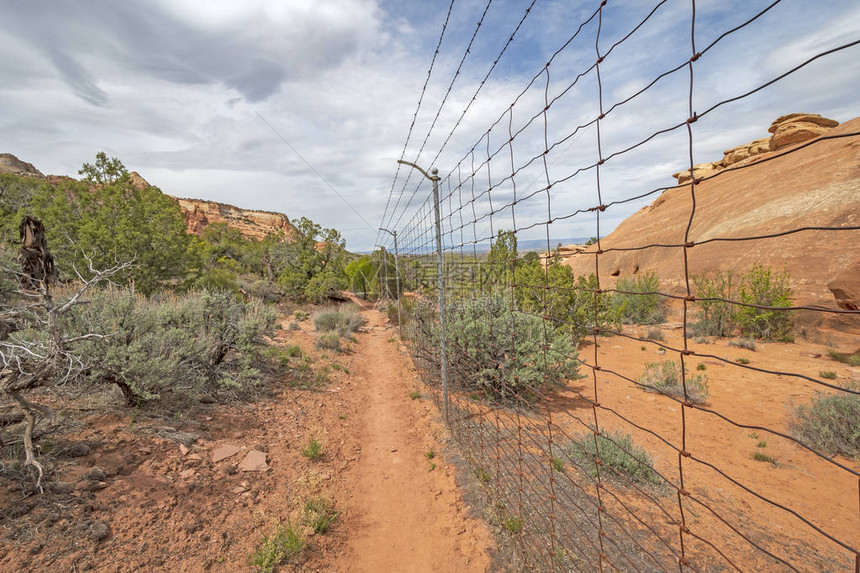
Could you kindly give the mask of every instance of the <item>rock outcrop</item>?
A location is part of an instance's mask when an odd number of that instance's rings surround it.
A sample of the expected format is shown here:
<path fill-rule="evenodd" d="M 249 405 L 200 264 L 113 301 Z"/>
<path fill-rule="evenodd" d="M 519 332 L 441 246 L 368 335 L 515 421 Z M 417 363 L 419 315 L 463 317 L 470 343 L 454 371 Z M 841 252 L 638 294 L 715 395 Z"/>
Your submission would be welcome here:
<path fill-rule="evenodd" d="M 238 230 L 246 237 L 260 240 L 270 234 L 284 232 L 287 237 L 295 230 L 286 215 L 279 213 L 241 209 L 232 205 L 209 201 L 192 199 L 176 198 L 184 213 L 188 232 L 199 236 L 207 226 L 216 223 L 225 223 L 230 227 Z"/>
<path fill-rule="evenodd" d="M 827 283 L 827 286 L 832 293 L 837 304 L 842 309 L 855 311 L 860 310 L 860 259 L 843 272 L 836 275 L 831 281 Z"/>
<path fill-rule="evenodd" d="M 772 123 L 768 130 L 772 135 L 725 151 L 723 159 L 716 162 L 693 165 L 693 177 L 699 179 L 708 177 L 725 168 L 736 164 L 749 163 L 760 160 L 765 155 L 791 145 L 813 139 L 825 134 L 839 125 L 837 121 L 823 117 L 818 114 L 800 113 L 794 113 L 779 117 Z M 691 178 L 689 169 L 673 174 L 680 185 L 689 182 Z"/>
<path fill-rule="evenodd" d="M 753 163 L 744 169 L 729 170 L 696 186 L 696 207 L 688 239 L 694 245 L 687 249 L 687 262 L 690 276 L 731 269 L 737 277 L 758 264 L 790 272 L 794 304 L 848 310 L 860 304 L 860 231 L 849 229 L 860 226 L 860 135 L 827 139 L 780 157 L 789 149 L 769 153 L 770 161 Z M 684 281 L 685 261 L 680 248 L 636 248 L 645 245 L 683 245 L 692 207 L 689 187 L 681 186 L 666 190 L 650 205 L 629 216 L 611 234 L 601 239 L 601 248 L 609 251 L 600 255 L 601 287 L 612 288 L 616 280 L 653 270 L 661 277 L 661 287 L 677 295 L 686 295 Z M 860 322 L 855 315 L 797 311 L 799 329 L 804 329 L 809 337 L 848 344 L 860 335 Z M 835 136 L 860 132 L 860 117 L 835 127 L 819 116 L 803 115 L 774 121 L 773 134 L 792 134 L 819 125 Z M 561 251 L 564 261 L 578 276 L 594 273 L 596 244 L 584 250 Z M 805 230 L 784 235 L 779 233 L 817 227 L 845 228 L 839 231 Z M 761 239 L 706 242 L 710 239 L 741 239 L 770 236 Z"/>
<path fill-rule="evenodd" d="M 168 195 L 178 203 L 185 217 L 187 232 L 199 236 L 208 225 L 216 223 L 223 223 L 238 230 L 246 237 L 260 240 L 268 235 L 283 232 L 288 238 L 295 230 L 286 215 L 279 213 L 244 209 L 227 204 L 204 200 L 175 198 Z M 8 153 L 1 153 L 0 158 L 0 174 L 10 174 L 21 177 L 28 177 L 41 179 L 55 185 L 76 180 L 71 177 L 62 175 L 44 175 L 31 164 L 27 163 Z M 138 172 L 130 172 L 128 176 L 132 186 L 138 190 L 152 187 Z"/>
<path fill-rule="evenodd" d="M 12 154 L 6 153 L 0 154 L 0 173 L 4 173 L 24 177 L 28 177 L 41 179 L 45 179 L 45 175 L 43 174 L 31 164 L 22 161 Z"/>

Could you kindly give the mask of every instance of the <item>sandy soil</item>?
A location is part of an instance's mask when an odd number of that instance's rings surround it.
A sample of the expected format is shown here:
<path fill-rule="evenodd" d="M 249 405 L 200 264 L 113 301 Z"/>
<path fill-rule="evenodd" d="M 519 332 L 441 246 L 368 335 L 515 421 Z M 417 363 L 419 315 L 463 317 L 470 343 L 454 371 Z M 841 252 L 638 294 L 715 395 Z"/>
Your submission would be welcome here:
<path fill-rule="evenodd" d="M 684 444 L 691 457 L 683 459 L 683 482 L 691 497 L 683 499 L 685 526 L 685 555 L 697 571 L 728 571 L 735 565 L 744 571 L 854 571 L 855 554 L 825 537 L 816 528 L 852 547 L 860 546 L 860 512 L 857 477 L 767 429 L 788 434 L 792 406 L 808 402 L 823 387 L 795 376 L 754 371 L 734 361 L 745 358 L 749 367 L 817 377 L 824 370 L 837 374 L 832 383 L 843 386 L 858 378 L 860 370 L 828 358 L 826 346 L 798 339 L 796 343 L 759 342 L 754 351 L 729 345 L 729 339 L 689 340 L 689 348 L 704 356 L 688 356 L 689 371 L 707 376 L 710 396 L 700 410 L 686 408 L 685 432 L 680 404 L 668 398 L 645 390 L 623 377 L 638 379 L 647 363 L 679 359 L 676 352 L 661 353 L 658 345 L 618 336 L 598 339 L 598 348 L 586 341 L 580 347 L 581 358 L 603 366 L 595 382 L 591 374 L 550 395 L 532 410 L 515 411 L 490 405 L 463 391 L 451 394 L 459 438 L 465 456 L 488 473 L 488 486 L 523 522 L 521 534 L 508 545 L 525 547 L 523 563 L 548 571 L 547 557 L 555 552 L 557 568 L 597 570 L 597 509 L 595 481 L 572 455 L 572 444 L 594 421 L 590 400 L 600 402 L 597 418 L 601 429 L 625 431 L 650 454 L 657 472 L 673 483 L 680 484 L 678 448 Z M 633 486 L 610 475 L 603 485 L 605 563 L 619 570 L 668 571 L 678 568 L 680 515 L 678 498 L 670 487 Z M 676 323 L 659 326 L 666 347 L 683 348 L 682 332 Z M 557 537 L 550 547 L 548 514 L 554 514 Z M 860 473 L 860 463 L 837 456 L 836 461 Z M 646 337 L 647 327 L 626 327 L 630 335 Z M 547 428 L 551 418 L 553 450 L 548 449 Z M 551 466 L 555 457 L 565 468 L 560 472 Z M 717 412 L 745 428 L 736 426 L 711 412 Z M 792 566 L 768 557 L 766 550 Z M 550 505 L 552 495 L 563 502 Z"/>
<path fill-rule="evenodd" d="M 53 463 L 53 474 L 44 494 L 34 494 L 28 481 L 17 481 L 15 472 L 0 471 L 0 571 L 252 571 L 249 558 L 276 521 L 293 523 L 301 530 L 305 501 L 322 496 L 332 501 L 340 516 L 324 536 L 303 528 L 309 544 L 300 557 L 280 567 L 281 571 L 486 571 L 490 566 L 491 533 L 484 524 L 470 516 L 455 482 L 456 469 L 443 458 L 445 434 L 429 402 L 408 396 L 419 384 L 402 347 L 394 339 L 396 333 L 375 310 L 364 310 L 368 322 L 348 353 L 322 353 L 314 348 L 313 324 L 304 320 L 299 331 L 279 330 L 275 344 L 297 344 L 313 359 L 311 368 L 328 376 L 328 382 L 313 390 L 294 388 L 287 373 L 273 399 L 228 407 L 208 404 L 200 413 L 181 420 L 154 419 L 102 404 L 69 407 L 60 412 L 61 427 L 39 441 L 43 452 Z M 265 454 L 268 471 L 243 471 L 241 463 L 254 450 Z M 300 453 L 314 437 L 324 446 L 321 458 L 311 462 Z M 213 454 L 225 446 L 235 446 L 236 454 L 214 462 Z M 15 451 L 8 449 L 1 470 L 12 466 Z M 431 449 L 437 454 L 431 461 L 425 456 Z"/>

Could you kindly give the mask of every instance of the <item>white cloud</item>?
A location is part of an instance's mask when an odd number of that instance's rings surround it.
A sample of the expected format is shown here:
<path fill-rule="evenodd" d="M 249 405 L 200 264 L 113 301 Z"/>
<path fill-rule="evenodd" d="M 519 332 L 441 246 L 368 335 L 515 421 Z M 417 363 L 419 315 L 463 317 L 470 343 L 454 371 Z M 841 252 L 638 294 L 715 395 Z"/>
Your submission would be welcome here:
<path fill-rule="evenodd" d="M 28 2 L 2 1 L 4 17 L 0 24 L 0 121 L 4 148 L 46 172 L 71 174 L 103 148 L 170 194 L 225 201 L 244 207 L 277 210 L 344 230 L 350 249 L 371 249 L 376 236 L 257 116 L 258 112 L 376 227 L 382 218 L 395 169 L 447 6 L 401 0 L 283 0 L 171 0 L 106 3 Z M 812 54 L 856 36 L 860 13 L 848 0 L 821 5 L 781 4 L 748 28 L 725 40 L 696 63 L 696 110 L 761 83 Z M 719 159 L 722 150 L 763 135 L 772 118 L 791 111 L 813 111 L 844 120 L 859 114 L 853 87 L 860 84 L 856 49 L 826 59 L 752 98 L 723 107 L 693 126 L 696 162 Z M 498 117 L 504 118 L 490 135 L 493 151 L 507 140 L 507 107 L 592 7 L 571 8 L 566 0 L 545 0 L 538 3 L 436 163 L 443 174 L 452 171 L 477 141 L 476 164 L 487 159 L 483 134 Z M 635 35 L 615 49 L 601 66 L 605 110 L 689 56 L 689 4 L 667 1 Z M 419 162 L 428 167 L 526 7 L 528 0 L 495 0 Z M 608 115 L 601 128 L 604 156 L 686 117 L 687 70 L 683 69 Z M 609 199 L 620 199 L 671 183 L 670 173 L 686 164 L 686 132 L 659 137 L 641 149 L 609 161 L 602 172 L 603 191 Z M 413 161 L 486 2 L 481 0 L 457 0 L 406 156 Z M 547 111 L 550 144 L 595 116 L 597 87 L 592 71 Z M 698 2 L 697 38 L 703 46 L 762 7 L 739 2 Z M 593 24 L 551 65 L 550 97 L 561 92 L 595 57 Z M 596 160 L 596 139 L 592 127 L 560 145 L 549 155 L 551 179 L 561 179 Z M 595 177 L 592 169 L 552 189 L 553 217 L 596 205 Z M 608 4 L 602 28 L 602 49 L 628 32 L 650 8 L 639 1 L 630 0 Z M 543 115 L 514 142 L 515 163 L 525 161 L 543 149 Z M 543 77 L 519 101 L 513 113 L 514 130 L 543 109 Z M 596 220 L 591 213 L 554 223 L 551 237 L 592 236 Z M 542 221 L 547 213 L 545 192 L 515 206 L 518 225 Z M 519 198 L 543 186 L 541 160 L 517 175 Z M 608 210 L 602 217 L 603 233 L 650 199 Z M 406 213 L 395 213 L 395 220 L 410 221 L 430 190 L 425 183 Z M 494 180 L 510 171 L 510 158 L 503 153 L 491 163 Z M 420 179 L 412 176 L 399 209 L 406 205 Z M 511 198 L 512 189 L 504 185 L 494 193 L 500 202 Z M 510 225 L 510 209 L 500 214 L 495 227 Z M 458 172 L 464 178 L 471 170 L 470 157 Z M 476 187 L 487 188 L 485 168 Z"/>

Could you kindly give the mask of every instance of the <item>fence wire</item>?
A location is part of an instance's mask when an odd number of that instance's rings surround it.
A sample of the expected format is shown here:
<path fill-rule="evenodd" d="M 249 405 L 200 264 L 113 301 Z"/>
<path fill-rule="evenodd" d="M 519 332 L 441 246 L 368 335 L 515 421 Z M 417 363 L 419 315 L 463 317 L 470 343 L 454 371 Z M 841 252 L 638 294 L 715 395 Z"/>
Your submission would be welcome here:
<path fill-rule="evenodd" d="M 719 335 L 701 336 L 696 327 L 704 312 L 749 310 L 777 317 L 841 316 L 860 329 L 860 310 L 744 300 L 732 291 L 704 293 L 691 269 L 700 245 L 743 241 L 751 246 L 800 233 L 814 233 L 818 242 L 839 235 L 860 244 L 857 224 L 802 226 L 749 236 L 697 236 L 697 193 L 704 182 L 759 168 L 768 161 L 790 161 L 795 154 L 842 139 L 857 141 L 860 133 L 838 133 L 780 150 L 754 163 L 732 165 L 706 177 L 694 176 L 698 123 L 722 107 L 744 100 L 819 60 L 856 48 L 858 40 L 829 46 L 750 89 L 712 102 L 697 113 L 694 103 L 710 99 L 696 88 L 697 70 L 716 49 L 778 8 L 779 0 L 764 6 L 736 25 L 702 34 L 712 39 L 702 48 L 697 36 L 696 0 L 689 1 L 687 48 L 634 92 L 613 102 L 617 90 L 606 86 L 606 68 L 624 65 L 624 49 L 666 5 L 666 0 L 630 12 L 640 15 L 620 34 L 607 35 L 608 1 L 593 2 L 593 9 L 459 161 L 438 182 L 442 229 L 444 297 L 449 327 L 446 335 L 450 431 L 487 496 L 490 509 L 519 571 L 860 571 L 860 465 L 808 442 L 784 422 L 793 397 L 821 391 L 858 400 L 859 386 L 773 366 L 780 361 L 738 361 Z M 435 400 L 442 406 L 436 236 L 432 195 L 413 210 L 412 199 L 401 203 L 406 184 L 383 219 L 398 233 L 400 270 L 404 286 L 402 330 Z M 605 231 L 615 211 L 675 188 L 684 191 L 689 210 L 673 242 L 603 246 Z M 620 187 L 614 174 L 670 137 L 681 140 L 691 178 L 683 185 L 647 189 L 630 178 Z M 675 277 L 656 267 L 637 269 L 639 277 L 656 277 L 648 289 L 632 289 L 603 263 L 612 252 L 657 250 L 675 252 L 684 265 Z M 630 105 L 657 106 L 652 92 L 669 84 L 682 104 L 642 122 L 648 129 L 620 129 L 611 122 Z M 552 224 L 573 221 L 593 222 L 595 244 L 565 260 L 552 243 Z M 655 332 L 619 319 L 625 308 L 654 303 L 680 318 L 677 328 Z M 721 391 L 753 376 L 784 393 L 764 398 L 753 388 L 721 400 Z M 523 255 L 516 247 L 517 238 L 540 232 L 546 242 L 537 254 Z M 585 258 L 594 262 L 589 273 L 575 278 L 564 263 Z M 783 466 L 769 452 L 791 458 L 793 466 Z M 708 364 L 719 372 L 705 385 Z M 744 272 L 727 259 L 720 268 Z M 459 126 L 474 96 L 450 132 Z"/>

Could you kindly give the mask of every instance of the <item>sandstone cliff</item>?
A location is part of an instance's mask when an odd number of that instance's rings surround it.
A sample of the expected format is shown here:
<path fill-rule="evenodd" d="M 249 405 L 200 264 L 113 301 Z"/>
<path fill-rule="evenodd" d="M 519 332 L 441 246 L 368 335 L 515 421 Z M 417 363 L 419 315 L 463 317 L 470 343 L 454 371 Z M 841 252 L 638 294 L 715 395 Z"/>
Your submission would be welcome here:
<path fill-rule="evenodd" d="M 279 213 L 244 209 L 227 204 L 211 201 L 170 197 L 178 203 L 183 212 L 188 233 L 200 236 L 208 224 L 223 223 L 238 230 L 246 237 L 260 240 L 268 235 L 283 232 L 288 238 L 295 230 L 286 215 Z M 0 157 L 0 172 L 18 176 L 41 179 L 55 185 L 75 180 L 71 177 L 60 175 L 44 175 L 31 164 L 22 161 L 12 154 L 2 153 Z M 137 189 L 143 189 L 152 186 L 138 172 L 129 172 L 130 183 Z"/>
<path fill-rule="evenodd" d="M 775 151 L 761 149 L 752 165 L 739 169 L 723 167 L 719 176 L 696 185 L 696 207 L 689 238 L 695 245 L 688 249 L 689 272 L 693 275 L 719 270 L 732 270 L 739 275 L 757 264 L 790 271 L 795 292 L 795 304 L 849 309 L 859 302 L 850 298 L 860 291 L 856 269 L 860 256 L 860 230 L 830 231 L 809 230 L 772 238 L 700 244 L 707 239 L 764 236 L 807 227 L 860 227 L 860 134 L 821 141 L 782 156 L 806 136 L 799 132 L 813 133 L 805 124 L 782 129 L 776 121 L 773 131 L 786 137 Z M 623 221 L 611 234 L 601 240 L 601 249 L 682 244 L 692 208 L 690 185 L 682 185 L 665 191 L 651 204 Z M 653 269 L 662 279 L 662 287 L 679 294 L 683 292 L 684 261 L 682 249 L 654 247 L 633 251 L 610 251 L 600 255 L 601 286 L 612 287 L 617 279 Z M 798 317 L 805 321 L 809 337 L 855 337 L 860 335 L 858 316 L 800 312 Z M 594 273 L 596 244 L 586 248 L 561 251 L 565 262 L 578 274 Z M 826 127 L 818 134 L 842 135 L 860 132 L 860 117 L 836 127 Z"/>
<path fill-rule="evenodd" d="M 280 213 L 242 209 L 228 204 L 202 200 L 177 198 L 178 202 L 184 213 L 188 232 L 199 236 L 208 225 L 216 223 L 225 223 L 230 227 L 238 230 L 246 237 L 260 240 L 269 234 L 283 232 L 286 236 L 290 236 L 294 229 L 287 216 Z"/>

